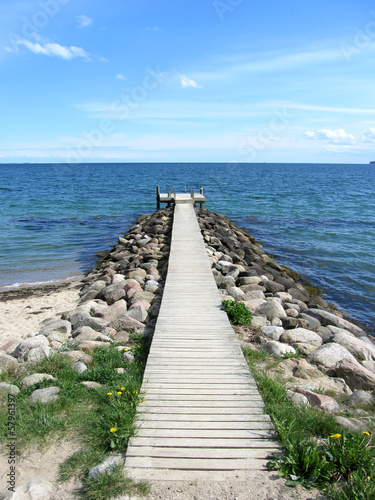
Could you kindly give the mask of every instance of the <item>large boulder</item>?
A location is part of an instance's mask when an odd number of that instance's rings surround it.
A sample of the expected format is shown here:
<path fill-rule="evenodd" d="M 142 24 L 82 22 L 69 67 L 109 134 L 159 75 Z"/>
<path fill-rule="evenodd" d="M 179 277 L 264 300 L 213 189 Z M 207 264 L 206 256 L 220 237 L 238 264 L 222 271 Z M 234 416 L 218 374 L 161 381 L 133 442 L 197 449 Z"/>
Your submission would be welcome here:
<path fill-rule="evenodd" d="M 95 330 L 99 332 L 105 329 L 110 323 L 102 318 L 93 317 L 87 312 L 81 312 L 75 314 L 69 318 L 72 324 L 72 330 L 76 330 L 81 327 L 88 326 Z"/>
<path fill-rule="evenodd" d="M 16 386 L 12 384 L 3 382 L 1 383 L 0 384 L 0 398 L 2 398 L 6 397 L 10 394 L 14 396 L 15 396 L 19 393 L 20 389 Z"/>
<path fill-rule="evenodd" d="M 113 321 L 118 318 L 122 314 L 127 313 L 127 303 L 123 298 L 106 307 L 103 307 L 96 311 L 94 315 L 103 319 L 109 322 Z"/>
<path fill-rule="evenodd" d="M 322 325 L 325 326 L 332 325 L 346 330 L 353 334 L 357 337 L 365 336 L 366 335 L 363 329 L 338 316 L 323 309 L 314 309 L 316 308 L 306 310 L 305 313 L 319 320 Z"/>
<path fill-rule="evenodd" d="M 371 345 L 356 337 L 350 333 L 344 330 L 340 332 L 335 334 L 332 341 L 343 346 L 350 352 L 351 352 L 356 359 L 361 362 L 364 361 L 375 361 L 375 346 Z"/>
<path fill-rule="evenodd" d="M 296 353 L 295 349 L 291 346 L 282 343 L 277 341 L 270 341 L 263 344 L 262 343 L 261 349 L 264 350 L 277 357 L 281 357 L 290 354 L 294 354 Z"/>
<path fill-rule="evenodd" d="M 370 391 L 375 389 L 375 374 L 371 372 L 364 367 L 353 358 L 355 360 L 344 359 L 338 363 L 336 370 L 337 376 L 342 377 L 353 391 L 358 390 Z"/>
<path fill-rule="evenodd" d="M 60 388 L 56 387 L 49 387 L 47 388 L 34 390 L 30 397 L 30 398 L 32 402 L 47 403 L 55 402 L 58 398 L 58 393 L 60 392 Z"/>
<path fill-rule="evenodd" d="M 28 357 L 29 351 L 33 350 L 31 349 L 41 348 L 42 350 L 48 348 L 49 350 L 49 342 L 47 338 L 43 335 L 37 335 L 37 336 L 29 338 L 24 339 L 16 348 L 12 355 L 19 360 L 26 360 Z"/>
<path fill-rule="evenodd" d="M 328 396 L 315 393 L 315 392 L 307 390 L 301 388 L 297 388 L 296 391 L 297 392 L 304 395 L 312 405 L 316 406 L 321 409 L 328 412 L 333 412 L 340 411 L 340 405 L 332 398 Z"/>
<path fill-rule="evenodd" d="M 56 381 L 57 379 L 51 375 L 50 374 L 40 373 L 34 373 L 34 374 L 27 376 L 23 378 L 20 384 L 21 388 L 30 387 L 35 384 L 41 382 L 45 380 L 49 380 Z"/>
<path fill-rule="evenodd" d="M 70 322 L 66 320 L 59 320 L 48 324 L 48 325 L 43 327 L 39 332 L 39 335 L 43 335 L 47 337 L 52 333 L 56 332 L 62 334 L 63 334 L 64 338 L 67 339 L 71 333 L 72 327 Z"/>
<path fill-rule="evenodd" d="M 304 328 L 296 328 L 291 330 L 287 330 L 280 338 L 281 342 L 284 342 L 293 345 L 293 347 L 301 343 L 306 344 L 310 344 L 316 347 L 320 347 L 323 343 L 322 339 L 319 335 L 312 331 Z"/>
<path fill-rule="evenodd" d="M 19 364 L 16 358 L 7 354 L 3 352 L 0 352 L 0 374 L 4 373 L 8 373 L 13 374 L 17 369 L 19 365 Z"/>
<path fill-rule="evenodd" d="M 316 349 L 315 351 L 308 355 L 307 360 L 309 363 L 317 365 L 324 368 L 328 370 L 330 369 L 334 370 L 339 362 L 345 359 L 351 360 L 359 365 L 359 364 L 351 353 L 344 347 L 338 344 L 332 343 L 328 343 L 330 344 L 325 344 Z"/>
<path fill-rule="evenodd" d="M 260 314 L 264 314 L 267 318 L 269 321 L 273 321 L 274 319 L 279 318 L 279 319 L 286 318 L 286 314 L 284 309 L 281 303 L 281 301 L 275 298 L 271 298 L 267 300 L 266 304 L 263 304 L 258 311 Z"/>

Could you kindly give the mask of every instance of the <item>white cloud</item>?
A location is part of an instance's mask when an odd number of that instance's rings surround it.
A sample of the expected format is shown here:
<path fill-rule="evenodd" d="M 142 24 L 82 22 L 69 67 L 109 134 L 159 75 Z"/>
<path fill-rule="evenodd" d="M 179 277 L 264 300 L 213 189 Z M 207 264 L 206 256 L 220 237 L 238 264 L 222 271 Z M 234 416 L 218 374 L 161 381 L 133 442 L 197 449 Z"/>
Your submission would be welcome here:
<path fill-rule="evenodd" d="M 319 139 L 328 140 L 330 144 L 351 144 L 355 141 L 355 137 L 352 134 L 348 133 L 343 129 L 330 130 L 328 129 L 320 129 L 315 132 L 313 131 L 308 131 L 304 134 L 306 138 L 311 139 Z"/>
<path fill-rule="evenodd" d="M 180 73 L 177 77 L 180 83 L 182 88 L 186 88 L 190 87 L 197 88 L 201 88 L 201 86 L 195 81 L 189 78 L 185 75 L 180 75 Z"/>
<path fill-rule="evenodd" d="M 92 24 L 92 19 L 84 15 L 78 15 L 80 16 L 76 16 L 76 18 L 78 22 L 77 28 L 83 28 L 88 26 Z"/>
<path fill-rule="evenodd" d="M 74 58 L 79 57 L 89 60 L 89 54 L 83 49 L 79 47 L 73 46 L 67 47 L 56 43 L 43 41 L 42 43 L 37 42 L 33 42 L 24 39 L 20 39 L 14 42 L 18 46 L 23 46 L 31 52 L 36 54 L 40 54 L 55 57 L 60 57 L 66 60 L 69 60 Z M 8 52 L 18 52 L 13 45 L 13 48 L 9 47 L 6 48 Z"/>
<path fill-rule="evenodd" d="M 127 78 L 125 76 L 120 73 L 119 72 L 116 76 L 116 78 L 122 80 L 126 80 Z"/>
<path fill-rule="evenodd" d="M 363 135 L 364 137 L 364 141 L 367 142 L 371 142 L 375 141 L 375 128 L 371 128 L 367 130 L 366 130 Z"/>

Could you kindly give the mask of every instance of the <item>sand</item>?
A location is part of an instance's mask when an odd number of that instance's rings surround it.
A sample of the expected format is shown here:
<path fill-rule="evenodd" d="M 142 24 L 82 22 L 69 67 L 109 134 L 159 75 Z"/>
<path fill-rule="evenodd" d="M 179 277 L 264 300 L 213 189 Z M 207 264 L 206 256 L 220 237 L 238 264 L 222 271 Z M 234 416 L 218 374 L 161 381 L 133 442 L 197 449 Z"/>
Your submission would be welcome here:
<path fill-rule="evenodd" d="M 38 332 L 40 323 L 47 319 L 60 319 L 61 314 L 65 311 L 74 309 L 78 303 L 79 297 L 78 293 L 82 285 L 80 281 L 72 281 L 36 287 L 27 287 L 8 291 L 0 292 L 0 347 L 11 340 L 22 339 L 32 332 Z"/>

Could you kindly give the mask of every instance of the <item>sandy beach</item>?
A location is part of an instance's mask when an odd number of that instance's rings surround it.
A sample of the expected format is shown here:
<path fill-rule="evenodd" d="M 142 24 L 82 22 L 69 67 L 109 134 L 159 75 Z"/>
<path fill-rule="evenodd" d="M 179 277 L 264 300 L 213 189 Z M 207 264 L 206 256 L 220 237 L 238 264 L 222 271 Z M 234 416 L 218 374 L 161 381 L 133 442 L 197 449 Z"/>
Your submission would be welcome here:
<path fill-rule="evenodd" d="M 27 287 L 6 291 L 0 292 L 0 347 L 6 343 L 15 339 L 24 338 L 29 334 L 33 332 L 38 332 L 40 323 L 47 319 L 59 319 L 63 312 L 72 309 L 77 305 L 79 298 L 78 293 L 82 285 L 80 281 L 58 283 L 35 287 Z"/>

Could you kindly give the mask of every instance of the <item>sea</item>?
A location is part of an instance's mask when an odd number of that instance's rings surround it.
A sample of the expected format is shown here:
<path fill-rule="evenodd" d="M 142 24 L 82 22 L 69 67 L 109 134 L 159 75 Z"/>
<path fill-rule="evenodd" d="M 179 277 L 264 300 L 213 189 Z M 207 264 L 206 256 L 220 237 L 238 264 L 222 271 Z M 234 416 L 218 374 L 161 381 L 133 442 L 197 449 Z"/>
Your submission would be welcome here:
<path fill-rule="evenodd" d="M 81 277 L 95 266 L 99 253 L 111 248 L 141 214 L 156 211 L 156 185 L 164 192 L 175 189 L 179 192 L 197 191 L 203 186 L 207 208 L 226 216 L 263 243 L 264 250 L 274 256 L 279 264 L 284 264 L 323 291 L 323 296 L 365 327 L 370 334 L 375 334 L 375 165 L 349 164 L 293 164 L 159 163 L 100 163 L 92 164 L 0 164 L 0 290 L 7 290 L 25 285 L 44 284 Z"/>

